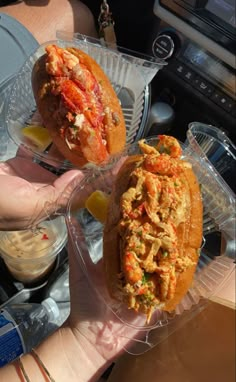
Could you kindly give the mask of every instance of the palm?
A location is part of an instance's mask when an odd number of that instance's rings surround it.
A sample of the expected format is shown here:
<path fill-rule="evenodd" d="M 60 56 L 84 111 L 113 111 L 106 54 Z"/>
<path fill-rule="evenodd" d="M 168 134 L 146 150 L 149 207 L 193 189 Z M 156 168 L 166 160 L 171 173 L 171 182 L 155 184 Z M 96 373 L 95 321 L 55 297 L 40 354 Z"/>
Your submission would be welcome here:
<path fill-rule="evenodd" d="M 68 324 L 76 336 L 84 335 L 95 347 L 98 351 L 107 361 L 115 358 L 123 352 L 125 348 L 129 348 L 135 345 L 135 339 L 138 340 L 143 336 L 142 332 L 135 328 L 135 325 L 144 325 L 145 320 L 144 317 L 140 317 L 133 315 L 133 328 L 123 323 L 113 312 L 110 308 L 111 300 L 106 296 L 106 302 L 101 297 L 106 295 L 106 287 L 104 279 L 102 259 L 97 263 L 95 269 L 96 277 L 93 283 L 89 282 L 90 276 L 85 274 L 78 252 L 73 245 L 75 241 L 69 236 L 69 243 L 68 247 L 70 268 L 70 289 L 71 311 L 68 322 Z"/>
<path fill-rule="evenodd" d="M 0 230 L 23 229 L 42 220 L 52 213 L 55 209 L 57 202 L 74 177 L 78 176 L 78 182 L 82 176 L 81 172 L 75 170 L 71 170 L 59 177 L 51 173 L 32 161 L 31 159 L 23 156 L 18 156 L 5 162 L 0 162 L 0 208 L 1 212 L 0 223 Z M 66 204 L 66 196 L 62 202 Z"/>

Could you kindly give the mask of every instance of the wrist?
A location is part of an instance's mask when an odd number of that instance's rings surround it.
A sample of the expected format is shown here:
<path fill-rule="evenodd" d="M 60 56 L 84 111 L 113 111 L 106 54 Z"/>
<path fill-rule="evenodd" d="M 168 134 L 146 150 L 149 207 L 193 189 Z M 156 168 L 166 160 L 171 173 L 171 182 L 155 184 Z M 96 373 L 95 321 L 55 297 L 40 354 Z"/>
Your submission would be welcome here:
<path fill-rule="evenodd" d="M 59 329 L 60 342 L 64 351 L 65 356 L 69 367 L 75 377 L 75 381 L 87 382 L 89 380 L 90 382 L 99 380 L 98 379 L 109 366 L 110 362 L 101 355 L 94 345 L 90 343 L 88 339 L 77 329 L 72 329 L 67 326 L 65 326 Z"/>
<path fill-rule="evenodd" d="M 65 325 L 59 329 L 36 348 L 36 352 L 42 364 L 43 364 L 55 381 L 66 382 L 86 382 L 88 381 L 93 382 L 97 381 L 104 371 L 108 368 L 109 364 L 99 353 L 91 343 L 79 332 L 74 332 L 70 327 Z M 34 357 L 31 353 L 22 357 L 22 362 L 30 381 L 41 382 L 45 379 Z M 13 370 L 7 371 L 10 372 L 15 373 Z"/>

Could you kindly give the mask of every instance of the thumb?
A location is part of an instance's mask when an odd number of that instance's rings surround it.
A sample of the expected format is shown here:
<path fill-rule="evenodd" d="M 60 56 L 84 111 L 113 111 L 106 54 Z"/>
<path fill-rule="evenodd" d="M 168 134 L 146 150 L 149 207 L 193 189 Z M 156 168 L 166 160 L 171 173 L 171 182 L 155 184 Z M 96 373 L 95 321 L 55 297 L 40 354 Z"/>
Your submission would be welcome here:
<path fill-rule="evenodd" d="M 78 170 L 70 170 L 59 177 L 51 184 L 43 186 L 36 191 L 35 211 L 34 218 L 34 223 L 39 221 L 46 216 L 46 218 L 57 212 L 63 213 L 67 205 L 69 198 L 76 186 L 80 183 L 84 176 L 82 172 Z"/>
<path fill-rule="evenodd" d="M 55 189 L 56 193 L 56 201 L 59 208 L 64 207 L 66 206 L 71 195 L 73 191 L 76 187 L 81 181 L 84 177 L 84 173 L 78 170 L 70 170 L 59 177 L 54 181 L 53 185 Z"/>

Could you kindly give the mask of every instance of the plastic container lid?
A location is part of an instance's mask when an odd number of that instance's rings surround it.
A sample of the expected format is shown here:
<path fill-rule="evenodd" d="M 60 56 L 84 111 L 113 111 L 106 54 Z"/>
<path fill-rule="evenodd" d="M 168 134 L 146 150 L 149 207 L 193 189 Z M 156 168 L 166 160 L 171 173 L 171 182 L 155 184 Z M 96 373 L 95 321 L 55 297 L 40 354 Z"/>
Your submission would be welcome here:
<path fill-rule="evenodd" d="M 236 185 L 234 177 L 235 172 L 236 168 L 236 147 L 226 134 L 218 128 L 214 126 L 205 124 L 198 122 L 193 122 L 189 124 L 187 132 L 187 140 L 186 142 L 193 151 L 195 153 L 200 157 L 204 159 L 209 165 L 213 165 L 212 171 L 218 172 L 217 176 L 221 176 L 235 194 L 236 192 Z"/>
<path fill-rule="evenodd" d="M 198 122 L 191 122 L 187 131 L 187 139 L 185 143 L 187 144 L 187 153 L 192 157 L 197 159 L 196 163 L 201 165 L 203 169 L 197 169 L 199 180 L 202 185 L 202 192 L 205 203 L 205 214 L 208 219 L 204 219 L 208 228 L 208 233 L 217 228 L 226 238 L 226 240 L 235 240 L 235 223 L 236 219 L 235 210 L 235 181 L 236 159 L 236 148 L 234 144 L 223 131 L 216 127 Z"/>

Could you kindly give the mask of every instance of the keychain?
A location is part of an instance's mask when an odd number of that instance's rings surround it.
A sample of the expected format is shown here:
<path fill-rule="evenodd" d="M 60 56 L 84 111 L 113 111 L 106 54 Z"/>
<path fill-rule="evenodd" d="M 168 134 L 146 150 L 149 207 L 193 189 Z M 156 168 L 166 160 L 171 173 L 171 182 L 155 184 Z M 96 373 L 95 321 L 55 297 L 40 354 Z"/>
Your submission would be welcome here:
<path fill-rule="evenodd" d="M 116 46 L 116 37 L 114 27 L 114 21 L 112 15 L 110 11 L 109 6 L 106 0 L 103 0 L 101 5 L 100 12 L 98 19 L 99 27 L 99 32 L 100 38 L 105 44 L 109 46 L 114 47 Z"/>

